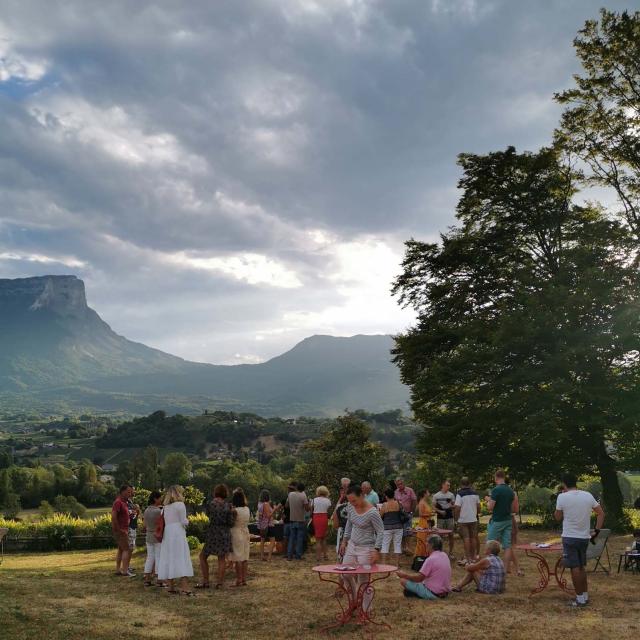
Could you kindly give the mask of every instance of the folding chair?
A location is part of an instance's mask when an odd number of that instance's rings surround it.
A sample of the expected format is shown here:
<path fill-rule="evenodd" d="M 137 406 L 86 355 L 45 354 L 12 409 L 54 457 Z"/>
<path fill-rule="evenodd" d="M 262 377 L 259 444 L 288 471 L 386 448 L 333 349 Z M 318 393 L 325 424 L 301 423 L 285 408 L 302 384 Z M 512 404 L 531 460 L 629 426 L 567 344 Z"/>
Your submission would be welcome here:
<path fill-rule="evenodd" d="M 587 561 L 592 560 L 596 561 L 595 565 L 591 570 L 592 573 L 599 571 L 609 574 L 611 570 L 610 558 L 608 551 L 608 539 L 611 533 L 611 529 L 601 529 L 599 534 L 595 540 L 595 544 L 589 544 L 587 551 Z M 606 557 L 606 566 L 604 565 L 603 556 Z"/>
<path fill-rule="evenodd" d="M 8 528 L 0 528 L 0 564 L 2 564 L 4 557 L 4 539 L 8 532 Z"/>

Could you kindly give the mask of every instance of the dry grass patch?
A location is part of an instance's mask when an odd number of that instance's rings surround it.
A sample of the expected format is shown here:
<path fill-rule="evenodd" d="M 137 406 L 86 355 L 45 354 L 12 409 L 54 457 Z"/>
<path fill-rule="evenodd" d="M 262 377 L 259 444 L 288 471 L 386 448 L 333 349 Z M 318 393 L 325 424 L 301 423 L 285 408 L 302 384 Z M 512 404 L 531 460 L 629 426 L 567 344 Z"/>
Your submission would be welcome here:
<path fill-rule="evenodd" d="M 7 555 L 0 569 L 0 637 L 15 640 L 79 640 L 89 637 L 96 640 L 137 639 L 208 640 L 212 638 L 269 640 L 325 637 L 319 631 L 337 611 L 331 585 L 322 583 L 310 570 L 314 563 L 310 560 L 290 564 L 278 557 L 267 563 L 251 558 L 249 587 L 237 590 L 231 587 L 232 576 L 223 591 L 206 591 L 193 598 L 168 595 L 164 590 L 143 587 L 141 578 L 130 579 L 113 576 L 112 550 L 42 554 Z M 446 637 L 452 640 L 486 640 L 487 636 L 525 640 L 545 640 L 564 636 L 588 640 L 629 640 L 640 636 L 640 576 L 628 574 L 590 575 L 591 606 L 577 612 L 565 606 L 569 598 L 554 587 L 533 598 L 527 597 L 538 576 L 533 561 L 522 557 L 526 577 L 509 579 L 507 593 L 494 598 L 469 591 L 433 603 L 403 598 L 396 578 L 378 583 L 375 604 L 378 617 L 391 623 L 393 637 L 411 640 Z M 615 554 L 631 541 L 628 537 L 612 539 L 612 562 Z M 353 636 L 353 627 L 330 634 L 340 638 Z M 524 541 L 549 539 L 542 533 L 524 535 Z M 141 568 L 142 554 L 133 563 Z M 455 568 L 456 580 L 463 570 Z M 390 634 L 381 630 L 380 638 Z"/>

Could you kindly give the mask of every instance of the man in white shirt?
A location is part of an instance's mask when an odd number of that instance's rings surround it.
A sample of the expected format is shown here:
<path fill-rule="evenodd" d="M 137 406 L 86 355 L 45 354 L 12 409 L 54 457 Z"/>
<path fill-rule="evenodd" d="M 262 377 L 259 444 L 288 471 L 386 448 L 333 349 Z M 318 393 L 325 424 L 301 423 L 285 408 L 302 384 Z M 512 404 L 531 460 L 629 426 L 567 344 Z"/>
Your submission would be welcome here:
<path fill-rule="evenodd" d="M 470 481 L 468 477 L 463 477 L 460 482 L 461 487 L 455 498 L 454 511 L 458 524 L 458 530 L 463 541 L 465 553 L 465 558 L 460 564 L 462 565 L 474 563 L 477 559 L 479 555 L 479 550 L 476 546 L 478 530 L 478 518 L 481 509 L 479 496 L 470 485 Z"/>
<path fill-rule="evenodd" d="M 562 521 L 563 565 L 571 570 L 572 580 L 577 599 L 570 604 L 575 607 L 585 607 L 589 599 L 587 587 L 586 557 L 589 541 L 595 539 L 599 533 L 604 521 L 604 511 L 591 493 L 577 489 L 577 477 L 572 474 L 565 474 L 562 478 L 563 492 L 559 494 L 554 515 L 557 521 Z M 594 533 L 591 533 L 590 524 L 592 511 L 597 517 Z"/>
<path fill-rule="evenodd" d="M 450 490 L 450 480 L 446 479 L 442 483 L 441 490 L 434 494 L 432 498 L 434 508 L 437 515 L 437 529 L 450 530 L 448 548 L 449 546 L 449 556 L 451 560 L 455 559 L 454 552 L 454 538 L 453 531 L 455 530 L 454 509 L 455 496 Z"/>

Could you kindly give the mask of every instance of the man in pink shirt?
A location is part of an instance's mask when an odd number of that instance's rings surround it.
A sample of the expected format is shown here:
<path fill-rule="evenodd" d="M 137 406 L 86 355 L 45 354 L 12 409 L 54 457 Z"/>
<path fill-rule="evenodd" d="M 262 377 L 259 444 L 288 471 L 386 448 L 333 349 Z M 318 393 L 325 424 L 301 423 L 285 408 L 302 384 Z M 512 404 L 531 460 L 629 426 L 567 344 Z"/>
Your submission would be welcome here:
<path fill-rule="evenodd" d="M 408 534 L 412 527 L 413 516 L 417 503 L 417 498 L 415 493 L 412 488 L 406 486 L 403 478 L 399 477 L 395 482 L 396 489 L 394 493 L 394 497 L 401 506 L 404 511 L 411 516 L 404 523 L 403 545 L 405 554 L 412 555 L 407 545 L 408 541 Z"/>
<path fill-rule="evenodd" d="M 433 535 L 428 538 L 426 545 L 427 556 L 419 572 L 396 571 L 404 590 L 405 597 L 417 597 L 427 600 L 433 600 L 446 597 L 451 589 L 451 565 L 448 555 L 442 551 L 442 539 L 438 535 Z"/>

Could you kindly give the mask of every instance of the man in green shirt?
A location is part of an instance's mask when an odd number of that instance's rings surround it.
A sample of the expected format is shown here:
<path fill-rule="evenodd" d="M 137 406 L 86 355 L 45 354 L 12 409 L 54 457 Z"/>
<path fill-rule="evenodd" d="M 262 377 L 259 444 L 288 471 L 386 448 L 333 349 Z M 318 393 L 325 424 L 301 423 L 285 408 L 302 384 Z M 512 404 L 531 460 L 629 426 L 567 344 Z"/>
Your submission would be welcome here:
<path fill-rule="evenodd" d="M 487 502 L 487 506 L 492 515 L 488 526 L 487 537 L 487 541 L 496 540 L 500 543 L 505 552 L 505 558 L 504 563 L 506 567 L 509 567 L 512 551 L 511 546 L 512 524 L 512 514 L 515 508 L 515 492 L 505 483 L 505 472 L 500 469 L 495 472 L 495 485 Z"/>

